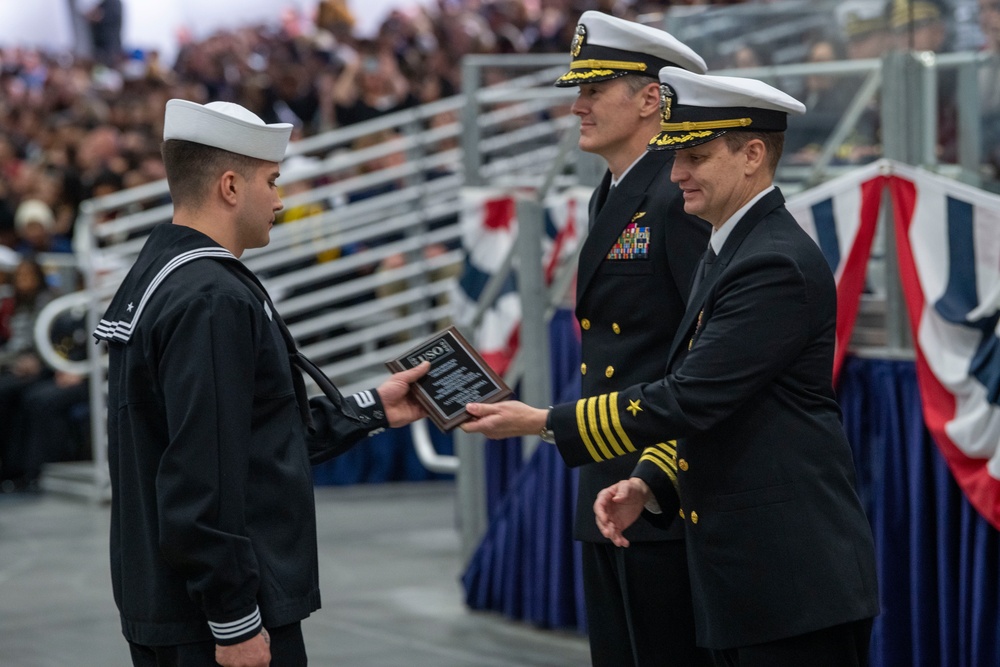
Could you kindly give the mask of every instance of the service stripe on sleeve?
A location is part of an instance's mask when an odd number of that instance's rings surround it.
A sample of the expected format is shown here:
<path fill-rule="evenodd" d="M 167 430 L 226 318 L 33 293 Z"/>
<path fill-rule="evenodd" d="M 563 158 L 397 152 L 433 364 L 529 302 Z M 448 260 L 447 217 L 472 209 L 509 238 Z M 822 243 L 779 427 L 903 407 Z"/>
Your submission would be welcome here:
<path fill-rule="evenodd" d="M 608 395 L 604 394 L 599 397 L 599 418 L 601 431 L 606 439 L 614 450 L 616 456 L 622 456 L 626 453 L 618 442 L 609 425 Z"/>
<path fill-rule="evenodd" d="M 656 447 L 650 447 L 645 449 L 640 457 L 640 461 L 648 461 L 654 464 L 662 470 L 667 476 L 674 488 L 679 491 L 679 486 L 675 469 L 672 469 L 664 459 L 662 454 Z"/>
<path fill-rule="evenodd" d="M 587 424 L 593 437 L 604 456 L 605 460 L 613 458 L 611 452 L 601 436 L 597 421 L 597 397 L 591 397 L 587 402 Z"/>
<path fill-rule="evenodd" d="M 577 401 L 576 411 L 578 430 L 582 440 L 594 461 L 600 461 L 604 460 L 597 452 L 589 436 L 586 425 L 586 401 L 589 399 L 581 399 Z"/>
<path fill-rule="evenodd" d="M 653 463 L 663 471 L 668 477 L 673 485 L 677 487 L 676 473 L 667 466 L 667 464 L 658 457 L 650 454 L 651 453 L 645 453 L 640 457 L 640 461 L 647 461 Z M 648 448 L 646 452 L 650 451 Z"/>
<path fill-rule="evenodd" d="M 676 472 L 677 468 L 676 458 L 666 453 L 657 447 L 651 447 L 644 450 L 644 457 L 654 457 L 661 460 L 674 471 Z"/>
<path fill-rule="evenodd" d="M 618 403 L 618 392 L 612 392 L 609 397 L 611 404 L 611 419 L 615 430 L 626 449 L 630 452 L 635 452 L 636 448 L 631 441 L 621 424 Z"/>
<path fill-rule="evenodd" d="M 255 628 L 261 626 L 261 615 L 258 607 L 252 613 L 240 619 L 234 621 L 221 623 L 208 621 L 208 624 L 214 637 L 219 640 L 228 640 L 233 639 L 247 633 Z"/>

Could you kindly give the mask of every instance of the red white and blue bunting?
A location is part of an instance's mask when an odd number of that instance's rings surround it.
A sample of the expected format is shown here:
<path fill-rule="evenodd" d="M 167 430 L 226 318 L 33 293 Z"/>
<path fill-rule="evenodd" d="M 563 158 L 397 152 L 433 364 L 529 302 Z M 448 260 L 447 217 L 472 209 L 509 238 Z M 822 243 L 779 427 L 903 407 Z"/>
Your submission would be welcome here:
<path fill-rule="evenodd" d="M 925 422 L 967 499 L 992 525 L 1000 529 L 1000 336 L 1000 197 L 920 169 L 894 164 L 889 182 L 898 244 L 900 275 L 916 349 L 917 374 Z"/>
<path fill-rule="evenodd" d="M 924 170 L 882 160 L 788 199 L 787 208 L 822 249 L 836 278 L 838 293 L 837 347 L 833 373 L 836 379 L 846 354 L 857 315 L 884 191 L 890 192 L 902 288 L 912 328 L 922 406 L 927 427 L 970 503 L 994 526 L 1000 529 L 1000 197 Z M 499 268 L 516 235 L 516 198 L 508 191 L 481 189 L 467 192 L 463 219 L 467 266 L 459 285 L 457 323 L 470 313 L 491 274 Z M 513 276 L 509 278 L 472 338 L 492 366 L 502 373 L 516 350 L 520 305 Z M 575 189 L 546 201 L 545 269 L 549 279 L 560 258 L 572 253 L 583 234 L 589 190 Z"/>

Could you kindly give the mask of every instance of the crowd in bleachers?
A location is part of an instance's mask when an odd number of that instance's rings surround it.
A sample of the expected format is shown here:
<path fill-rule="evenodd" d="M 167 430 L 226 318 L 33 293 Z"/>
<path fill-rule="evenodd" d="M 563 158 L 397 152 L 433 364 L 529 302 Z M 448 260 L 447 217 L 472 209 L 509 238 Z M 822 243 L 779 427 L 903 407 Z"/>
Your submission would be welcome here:
<path fill-rule="evenodd" d="M 25 488 L 37 477 L 36 455 L 24 464 L 14 452 L 32 440 L 28 390 L 85 389 L 80 381 L 42 365 L 26 327 L 46 301 L 72 286 L 53 280 L 64 273 L 37 270 L 47 255 L 72 252 L 73 229 L 81 201 L 164 178 L 159 151 L 165 102 L 174 96 L 196 101 L 227 100 L 243 104 L 268 122 L 293 122 L 295 139 L 304 137 L 454 94 L 459 90 L 461 57 L 471 53 L 563 53 L 569 45 L 580 12 L 593 8 L 631 18 L 664 12 L 665 3 L 618 0 L 438 0 L 436 4 L 413 4 L 389 14 L 373 37 L 359 37 L 346 0 L 320 0 L 309 17 L 286 11 L 269 24 L 237 27 L 197 40 L 181 38 L 175 63 L 163 62 L 156 52 L 102 52 L 98 59 L 7 44 L 0 49 L 0 488 Z M 812 61 L 879 56 L 897 40 L 910 40 L 908 45 L 945 51 L 945 5 L 928 0 L 915 0 L 903 11 L 892 0 L 874 13 L 854 12 L 829 32 L 802 35 L 804 54 Z M 839 114 L 849 101 L 850 91 L 820 76 L 804 80 L 798 94 L 817 107 Z M 979 17 L 986 49 L 995 54 L 1000 40 L 1000 1 L 979 0 Z M 762 45 L 749 43 L 713 67 L 767 64 Z M 863 161 L 877 154 L 876 124 L 863 139 L 869 149 L 851 160 Z M 984 103 L 998 108 L 995 81 L 983 80 Z M 804 141 L 801 156 L 811 149 Z"/>
<path fill-rule="evenodd" d="M 354 20 L 344 0 L 321 0 L 312 17 L 283 12 L 272 24 L 235 27 L 198 40 L 181 38 L 175 63 L 164 63 L 155 52 L 108 52 L 106 44 L 122 44 L 114 35 L 103 34 L 102 42 L 79 51 L 93 57 L 6 44 L 0 50 L 0 491 L 33 488 L 42 459 L 80 454 L 76 444 L 59 451 L 31 451 L 39 433 L 61 423 L 72 425 L 72 410 L 52 415 L 42 426 L 28 417 L 53 406 L 53 392 L 74 397 L 86 388 L 81 378 L 46 367 L 33 345 L 32 327 L 39 310 L 58 293 L 76 288 L 65 283 L 65 271 L 46 270 L 55 255 L 72 253 L 73 228 L 82 201 L 164 178 L 159 151 L 165 101 L 177 97 L 198 101 L 227 100 L 243 104 L 268 122 L 293 122 L 297 139 L 456 93 L 462 54 L 564 51 L 581 10 L 570 0 L 548 3 L 533 11 L 521 0 L 486 2 L 447 2 L 392 12 L 372 38 L 358 38 Z"/>
<path fill-rule="evenodd" d="M 730 32 L 707 34 L 689 43 L 707 59 L 710 69 L 767 67 L 771 65 L 876 59 L 894 51 L 929 51 L 939 54 L 980 50 L 991 58 L 979 68 L 982 141 L 982 175 L 988 188 L 995 188 L 1000 178 L 1000 131 L 996 130 L 999 106 L 995 92 L 1000 81 L 996 35 L 1000 29 L 1000 4 L 994 0 L 849 0 L 810 8 L 789 6 L 786 25 L 798 28 L 784 30 L 774 12 L 755 13 L 748 4 L 738 18 L 729 22 Z M 811 164 L 861 88 L 864 74 L 814 75 L 786 77 L 770 81 L 807 104 L 808 114 L 790 119 L 784 164 Z M 942 68 L 937 71 L 937 160 L 944 165 L 958 163 L 958 120 L 957 69 Z M 877 94 L 862 110 L 859 121 L 833 155 L 833 164 L 861 164 L 881 157 L 881 113 Z M 698 15 L 687 18 L 697 29 Z M 759 69 L 755 76 L 767 78 Z"/>

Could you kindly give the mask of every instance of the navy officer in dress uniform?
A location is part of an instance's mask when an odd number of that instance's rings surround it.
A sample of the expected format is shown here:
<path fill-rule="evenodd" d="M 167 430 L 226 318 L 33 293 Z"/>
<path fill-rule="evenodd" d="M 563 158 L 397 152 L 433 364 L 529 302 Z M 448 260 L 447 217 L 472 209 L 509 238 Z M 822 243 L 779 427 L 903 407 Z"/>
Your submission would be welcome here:
<path fill-rule="evenodd" d="M 94 334 L 109 346 L 108 429 L 111 484 L 111 571 L 114 595 L 134 666 L 266 665 L 296 667 L 307 663 L 300 621 L 320 606 L 314 500 L 310 464 L 344 451 L 369 433 L 426 416 L 409 394 L 409 384 L 426 372 L 428 364 L 392 376 L 376 389 L 344 397 L 297 350 L 283 322 L 256 277 L 238 259 L 246 249 L 267 245 L 276 212 L 282 208 L 276 185 L 292 126 L 284 123 L 267 125 L 247 109 L 224 101 L 201 105 L 180 99 L 167 102 L 162 151 L 174 208 L 173 222 L 154 228 Z M 308 370 L 327 395 L 308 399 L 299 367 Z"/>
<path fill-rule="evenodd" d="M 685 210 L 709 221 L 714 230 L 662 379 L 544 411 L 511 402 L 495 411 L 472 406 L 487 432 L 528 431 L 549 419 L 564 456 L 580 464 L 615 455 L 608 443 L 642 450 L 639 463 L 627 478 L 600 492 L 594 507 L 602 533 L 624 548 L 631 542 L 624 532 L 643 512 L 684 519 L 699 645 L 711 649 L 716 665 L 787 667 L 846 667 L 866 665 L 872 620 L 878 611 L 873 542 L 869 525 L 854 488 L 855 470 L 832 385 L 837 289 L 823 254 L 786 210 L 781 192 L 772 183 L 789 114 L 804 112 L 802 103 L 764 83 L 748 79 L 695 75 L 675 67 L 661 71 L 662 130 L 649 147 L 676 152 L 671 178 L 683 191 Z M 677 438 L 676 447 L 661 441 L 665 433 Z"/>
<path fill-rule="evenodd" d="M 699 73 L 707 69 L 701 57 L 667 32 L 593 11 L 581 15 L 571 47 L 571 68 L 557 80 L 556 85 L 579 87 L 572 110 L 580 119 L 580 149 L 602 156 L 608 168 L 589 205 L 590 231 L 580 254 L 575 305 L 582 339 L 581 387 L 584 396 L 598 395 L 662 377 L 669 346 L 683 313 L 693 271 L 708 240 L 709 224 L 684 212 L 679 189 L 669 181 L 672 153 L 646 151 L 646 146 L 659 130 L 659 69 L 671 63 Z M 592 506 L 598 491 L 627 475 L 637 462 L 638 452 L 620 459 L 595 462 L 580 469 L 573 537 L 582 542 L 582 569 L 592 662 L 597 667 L 697 665 L 704 661 L 696 647 L 681 521 L 662 527 L 642 519 L 628 530 L 634 546 L 627 550 L 613 546 L 597 529 Z M 675 577 L 654 577 L 669 562 Z"/>

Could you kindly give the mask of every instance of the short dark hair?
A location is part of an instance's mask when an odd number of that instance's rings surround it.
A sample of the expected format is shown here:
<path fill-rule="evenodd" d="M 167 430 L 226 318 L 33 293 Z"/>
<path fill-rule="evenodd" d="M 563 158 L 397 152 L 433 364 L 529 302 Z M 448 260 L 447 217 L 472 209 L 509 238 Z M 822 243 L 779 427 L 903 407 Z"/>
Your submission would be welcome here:
<path fill-rule="evenodd" d="M 252 177 L 254 171 L 263 164 L 262 160 L 221 149 L 185 140 L 172 139 L 162 142 L 161 151 L 171 197 L 175 206 L 196 206 L 204 201 L 212 183 L 226 171 L 231 170 L 248 179 Z"/>
<path fill-rule="evenodd" d="M 659 84 L 658 78 L 653 78 L 640 74 L 633 74 L 629 73 L 619 78 L 625 83 L 631 95 L 634 95 L 638 93 L 650 84 Z"/>
<path fill-rule="evenodd" d="M 777 166 L 784 148 L 784 132 L 776 131 L 759 132 L 743 131 L 728 131 L 720 137 L 725 141 L 730 152 L 734 153 L 743 147 L 753 139 L 759 139 L 764 143 L 767 154 L 767 165 L 772 175 L 776 172 Z"/>

